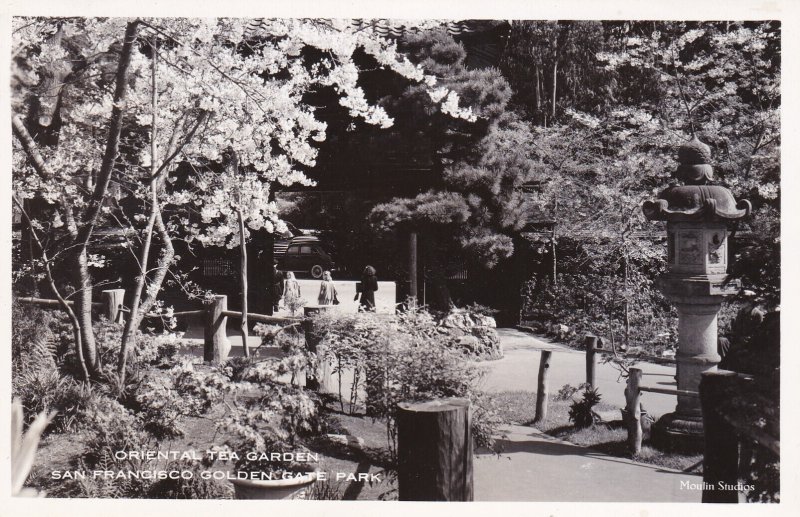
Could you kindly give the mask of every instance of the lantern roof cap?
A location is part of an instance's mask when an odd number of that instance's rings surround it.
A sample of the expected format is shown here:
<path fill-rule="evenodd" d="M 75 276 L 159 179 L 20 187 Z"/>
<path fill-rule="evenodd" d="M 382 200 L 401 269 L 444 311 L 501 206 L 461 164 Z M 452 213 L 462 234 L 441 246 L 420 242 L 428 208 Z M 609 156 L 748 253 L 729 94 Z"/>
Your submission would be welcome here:
<path fill-rule="evenodd" d="M 656 200 L 645 201 L 642 207 L 645 216 L 651 220 L 662 220 L 672 222 L 719 221 L 729 221 L 741 219 L 750 215 L 752 208 L 750 202 L 746 200 L 736 201 L 730 190 L 722 186 L 712 185 L 687 185 L 671 187 L 662 192 Z"/>

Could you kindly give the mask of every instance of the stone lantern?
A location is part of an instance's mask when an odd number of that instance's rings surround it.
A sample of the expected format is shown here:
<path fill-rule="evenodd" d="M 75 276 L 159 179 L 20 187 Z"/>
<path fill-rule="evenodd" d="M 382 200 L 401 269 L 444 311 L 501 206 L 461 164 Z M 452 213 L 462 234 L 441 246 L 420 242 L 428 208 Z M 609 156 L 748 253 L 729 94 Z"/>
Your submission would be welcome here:
<path fill-rule="evenodd" d="M 657 286 L 676 307 L 679 319 L 678 334 L 679 347 L 676 356 L 678 390 L 697 392 L 702 372 L 715 369 L 721 359 L 717 351 L 717 316 L 724 298 L 737 292 L 740 286 L 735 282 L 726 282 L 728 262 L 727 223 L 749 216 L 752 205 L 746 200 L 736 201 L 730 191 L 722 186 L 710 184 L 713 174 L 708 146 L 695 138 L 680 147 L 678 154 L 679 164 L 674 176 L 687 185 L 667 187 L 656 199 L 644 202 L 643 211 L 648 220 L 667 221 L 668 257 L 667 273 L 657 280 Z M 699 398 L 679 394 L 676 410 L 662 417 L 653 427 L 653 441 L 661 447 L 688 450 L 701 450 L 703 441 L 702 415 Z"/>

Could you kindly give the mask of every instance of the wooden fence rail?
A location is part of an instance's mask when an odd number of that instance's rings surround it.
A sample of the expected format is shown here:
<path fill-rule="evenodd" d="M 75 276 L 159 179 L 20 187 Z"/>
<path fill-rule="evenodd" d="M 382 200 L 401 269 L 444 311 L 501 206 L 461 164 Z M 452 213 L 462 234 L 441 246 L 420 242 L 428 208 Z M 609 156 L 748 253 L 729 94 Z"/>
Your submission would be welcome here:
<path fill-rule="evenodd" d="M 641 421 L 642 417 L 641 400 L 641 392 L 647 392 L 679 396 L 700 397 L 699 393 L 694 391 L 664 388 L 650 387 L 641 385 L 642 376 L 643 374 L 640 368 L 630 368 L 625 390 L 624 391 L 626 402 L 626 406 L 623 413 L 628 433 L 628 444 L 630 453 L 634 455 L 641 453 L 643 433 Z"/>
<path fill-rule="evenodd" d="M 21 303 L 26 303 L 30 304 L 43 306 L 48 307 L 60 307 L 61 303 L 57 300 L 51 299 L 45 299 L 33 297 L 20 297 L 15 300 Z M 103 303 L 99 302 L 93 302 L 92 304 L 93 308 L 99 308 L 103 306 Z M 66 303 L 70 306 L 74 306 L 75 302 L 71 300 L 67 300 Z"/>
<path fill-rule="evenodd" d="M 170 317 L 193 317 L 200 316 L 204 318 L 204 360 L 214 363 L 224 362 L 228 357 L 230 350 L 230 343 L 226 333 L 227 317 L 242 319 L 242 312 L 227 310 L 227 296 L 219 295 L 207 301 L 202 309 L 171 312 Z M 110 321 L 122 322 L 122 314 L 131 312 L 122 305 L 125 293 L 124 289 L 102 290 L 101 301 L 92 303 L 93 309 L 97 310 Z M 303 318 L 297 317 L 277 317 L 254 313 L 247 313 L 248 320 L 252 321 L 284 325 L 303 322 Z M 19 297 L 18 302 L 48 307 L 61 308 L 60 303 L 56 300 L 31 297 Z M 144 318 L 164 318 L 167 314 L 146 314 Z M 70 305 L 74 305 L 74 301 L 66 301 Z"/>
<path fill-rule="evenodd" d="M 746 443 L 755 444 L 774 454 L 776 458 L 780 458 L 780 443 L 777 433 L 778 423 L 768 421 L 764 429 L 757 427 L 755 422 L 743 420 L 742 416 L 728 406 L 726 410 L 726 403 L 736 398 L 752 396 L 754 377 L 726 370 L 703 372 L 700 384 L 700 397 L 703 416 L 703 428 L 705 437 L 703 467 L 703 503 L 738 503 L 740 496 L 738 485 L 740 470 L 740 454 L 744 454 Z M 771 430 L 776 432 L 773 437 Z"/>

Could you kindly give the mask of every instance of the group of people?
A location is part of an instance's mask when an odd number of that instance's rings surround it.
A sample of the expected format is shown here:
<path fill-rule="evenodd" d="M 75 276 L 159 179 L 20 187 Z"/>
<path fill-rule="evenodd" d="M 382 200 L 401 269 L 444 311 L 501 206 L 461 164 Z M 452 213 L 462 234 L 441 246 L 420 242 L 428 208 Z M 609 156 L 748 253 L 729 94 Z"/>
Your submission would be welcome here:
<path fill-rule="evenodd" d="M 286 272 L 285 276 L 275 268 L 274 273 L 274 280 L 272 296 L 273 311 L 278 311 L 283 299 L 283 306 L 287 308 L 296 307 L 301 297 L 300 285 L 291 271 Z M 353 301 L 359 300 L 359 312 L 375 312 L 375 292 L 378 288 L 376 270 L 371 266 L 366 266 L 362 274 L 360 282 L 356 284 L 356 293 Z M 337 291 L 330 272 L 324 270 L 317 301 L 319 305 L 336 305 L 340 304 Z"/>

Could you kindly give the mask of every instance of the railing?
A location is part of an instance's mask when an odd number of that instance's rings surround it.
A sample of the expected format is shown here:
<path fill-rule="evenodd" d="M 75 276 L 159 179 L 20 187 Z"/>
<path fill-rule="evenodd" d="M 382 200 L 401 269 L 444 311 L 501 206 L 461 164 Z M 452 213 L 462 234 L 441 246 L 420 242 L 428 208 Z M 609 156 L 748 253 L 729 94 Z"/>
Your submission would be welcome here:
<path fill-rule="evenodd" d="M 702 503 L 737 503 L 739 499 L 739 480 L 740 468 L 745 455 L 749 459 L 752 454 L 752 445 L 756 445 L 756 452 L 762 454 L 767 451 L 776 458 L 780 458 L 780 442 L 777 436 L 779 428 L 776 408 L 774 414 L 770 414 L 767 401 L 756 399 L 755 404 L 766 417 L 763 428 L 758 426 L 757 419 L 743 415 L 739 409 L 730 407 L 731 401 L 738 401 L 741 405 L 749 397 L 755 397 L 754 388 L 755 379 L 751 376 L 724 370 L 703 372 L 700 387 L 700 397 L 703 416 L 703 426 L 705 437 L 703 467 L 703 489 Z M 745 468 L 750 468 L 749 461 L 745 461 Z"/>
<path fill-rule="evenodd" d="M 243 312 L 227 310 L 227 296 L 217 295 L 205 302 L 203 309 L 176 311 L 168 316 L 177 318 L 199 316 L 203 317 L 204 329 L 204 360 L 213 363 L 223 362 L 227 359 L 231 346 L 226 333 L 227 317 L 242 319 Z M 125 289 L 102 290 L 100 302 L 92 303 L 93 309 L 99 309 L 100 313 L 110 321 L 122 322 L 123 314 L 131 311 L 123 306 L 123 301 L 125 294 Z M 289 324 L 302 322 L 304 318 L 296 317 L 277 317 L 254 313 L 246 313 L 249 321 L 279 324 Z M 61 308 L 60 302 L 56 300 L 30 297 L 23 297 L 16 299 L 22 303 L 27 303 L 47 307 Z M 164 318 L 165 314 L 145 314 L 143 318 Z M 66 301 L 70 305 L 74 305 L 74 301 Z"/>
<path fill-rule="evenodd" d="M 689 397 L 699 397 L 699 393 L 687 390 L 641 386 L 642 374 L 642 369 L 631 367 L 629 371 L 625 390 L 626 406 L 624 411 L 625 421 L 627 425 L 629 452 L 634 455 L 641 453 L 643 433 L 641 422 L 642 415 L 641 402 L 641 393 L 646 392 Z"/>

